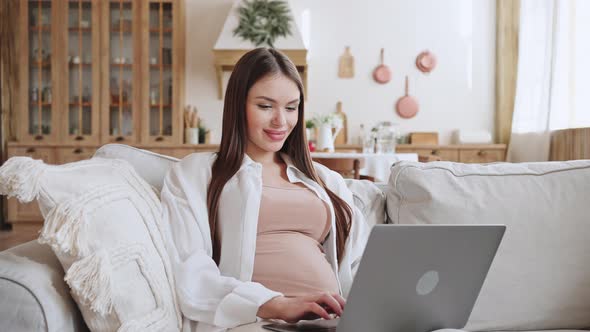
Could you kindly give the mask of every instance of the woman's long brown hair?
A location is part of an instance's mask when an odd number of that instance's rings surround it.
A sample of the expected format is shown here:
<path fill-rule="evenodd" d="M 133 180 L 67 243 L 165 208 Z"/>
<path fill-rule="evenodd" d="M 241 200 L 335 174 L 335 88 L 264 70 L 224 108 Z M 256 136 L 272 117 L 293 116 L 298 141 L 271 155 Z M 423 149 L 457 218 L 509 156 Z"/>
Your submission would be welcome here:
<path fill-rule="evenodd" d="M 220 147 L 212 167 L 212 177 L 208 188 L 207 197 L 210 230 L 213 247 L 213 259 L 219 265 L 221 247 L 216 225 L 219 207 L 219 199 L 225 184 L 234 176 L 241 166 L 246 149 L 247 135 L 246 110 L 246 101 L 250 88 L 259 80 L 268 75 L 282 74 L 291 79 L 298 87 L 300 94 L 300 101 L 298 111 L 298 122 L 280 150 L 290 156 L 294 165 L 309 178 L 315 181 L 325 189 L 333 205 L 336 219 L 336 238 L 337 256 L 339 263 L 344 253 L 346 241 L 349 235 L 352 219 L 352 209 L 347 203 L 326 187 L 323 181 L 318 176 L 312 163 L 308 148 L 304 124 L 304 98 L 302 81 L 294 64 L 283 54 L 277 50 L 265 48 L 257 48 L 245 54 L 236 64 L 229 80 L 225 96 L 225 101 L 223 113 L 222 134 Z"/>

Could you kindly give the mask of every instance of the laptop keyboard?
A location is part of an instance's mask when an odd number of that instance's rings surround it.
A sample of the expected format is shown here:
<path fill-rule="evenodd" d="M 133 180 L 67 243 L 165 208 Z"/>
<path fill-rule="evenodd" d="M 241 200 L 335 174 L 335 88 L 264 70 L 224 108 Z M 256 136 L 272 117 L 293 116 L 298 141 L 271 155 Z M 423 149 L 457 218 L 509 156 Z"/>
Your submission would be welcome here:
<path fill-rule="evenodd" d="M 269 324 L 262 327 L 268 330 L 279 332 L 336 332 L 336 327 L 302 326 L 295 325 L 279 324 Z"/>
<path fill-rule="evenodd" d="M 336 328 L 339 321 L 338 317 L 337 319 L 327 320 L 322 319 L 311 321 L 301 321 L 297 324 L 283 324 L 277 323 L 273 324 L 263 325 L 263 329 L 264 328 L 271 331 L 282 332 L 336 332 Z"/>

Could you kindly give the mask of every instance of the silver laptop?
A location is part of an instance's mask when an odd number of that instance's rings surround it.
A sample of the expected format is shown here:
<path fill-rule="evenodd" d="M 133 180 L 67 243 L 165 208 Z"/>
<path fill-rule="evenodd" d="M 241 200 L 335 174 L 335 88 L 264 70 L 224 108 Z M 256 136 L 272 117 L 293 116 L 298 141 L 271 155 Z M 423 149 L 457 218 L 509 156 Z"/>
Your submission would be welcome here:
<path fill-rule="evenodd" d="M 332 320 L 302 321 L 296 324 L 269 324 L 262 327 L 272 331 L 357 332 L 361 331 L 382 332 L 427 332 L 445 328 L 461 329 L 465 326 L 505 231 L 505 225 L 397 225 L 377 225 L 373 227 L 343 313 L 341 318 Z"/>

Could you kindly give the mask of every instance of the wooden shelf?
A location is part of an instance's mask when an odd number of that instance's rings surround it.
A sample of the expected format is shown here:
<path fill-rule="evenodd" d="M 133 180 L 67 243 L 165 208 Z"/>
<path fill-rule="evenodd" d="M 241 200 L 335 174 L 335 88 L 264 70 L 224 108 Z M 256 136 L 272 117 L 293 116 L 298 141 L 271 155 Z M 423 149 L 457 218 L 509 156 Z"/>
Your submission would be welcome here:
<path fill-rule="evenodd" d="M 78 106 L 86 107 L 90 107 L 92 106 L 92 102 L 84 102 L 80 103 L 69 103 L 69 106 L 72 107 L 80 107 Z"/>
<path fill-rule="evenodd" d="M 51 103 L 44 102 L 38 103 L 40 102 L 35 102 L 31 101 L 30 104 L 32 106 L 36 106 L 49 107 L 53 104 Z"/>
<path fill-rule="evenodd" d="M 130 68 L 134 65 L 130 63 L 121 64 L 111 63 L 110 65 L 114 67 L 117 67 Z"/>
<path fill-rule="evenodd" d="M 36 61 L 34 62 L 32 61 L 31 63 L 33 68 L 49 68 L 51 67 L 51 63 L 50 61 L 46 61 L 40 62 Z"/>
<path fill-rule="evenodd" d="M 84 32 L 91 32 L 92 30 L 92 28 L 73 27 L 69 27 L 68 30 L 68 31 L 73 32 L 79 32 L 77 31 Z"/>
<path fill-rule="evenodd" d="M 70 61 L 69 66 L 70 67 L 91 67 L 92 65 L 92 63 L 71 63 Z"/>
<path fill-rule="evenodd" d="M 172 108 L 172 105 L 170 104 L 150 104 L 150 108 L 161 108 L 159 107 L 166 108 Z"/>
<path fill-rule="evenodd" d="M 173 31 L 173 29 L 171 28 L 150 28 L 149 31 L 151 33 L 157 33 L 161 32 L 166 33 L 172 33 Z"/>
<path fill-rule="evenodd" d="M 170 69 L 172 68 L 172 64 L 150 64 L 150 68 L 153 69 L 158 69 L 162 68 L 166 69 Z"/>
<path fill-rule="evenodd" d="M 45 31 L 49 31 L 51 30 L 51 26 L 31 26 L 30 25 L 29 30 L 34 32 Z"/>
<path fill-rule="evenodd" d="M 111 110 L 113 108 L 118 108 L 122 107 L 123 108 L 131 107 L 133 105 L 130 103 L 111 103 L 110 106 Z"/>
<path fill-rule="evenodd" d="M 112 28 L 110 31 L 114 33 L 126 33 L 130 34 L 132 33 L 132 29 L 128 29 L 126 28 L 122 29 L 116 28 Z"/>

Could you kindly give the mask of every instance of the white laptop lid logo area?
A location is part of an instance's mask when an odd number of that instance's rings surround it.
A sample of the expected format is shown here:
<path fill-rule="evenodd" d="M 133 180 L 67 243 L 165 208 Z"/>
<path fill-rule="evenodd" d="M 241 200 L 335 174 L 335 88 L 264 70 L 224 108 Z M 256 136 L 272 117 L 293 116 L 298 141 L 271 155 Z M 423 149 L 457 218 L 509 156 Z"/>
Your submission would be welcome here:
<path fill-rule="evenodd" d="M 416 286 L 416 290 L 417 294 L 422 295 L 427 295 L 431 293 L 435 289 L 439 282 L 439 275 L 437 271 L 428 271 L 419 279 Z"/>

